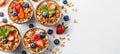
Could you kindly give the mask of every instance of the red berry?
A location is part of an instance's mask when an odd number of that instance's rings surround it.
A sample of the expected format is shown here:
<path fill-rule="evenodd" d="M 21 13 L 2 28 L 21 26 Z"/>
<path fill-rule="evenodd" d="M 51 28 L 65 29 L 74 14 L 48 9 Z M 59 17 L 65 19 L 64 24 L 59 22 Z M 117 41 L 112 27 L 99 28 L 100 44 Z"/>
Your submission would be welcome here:
<path fill-rule="evenodd" d="M 33 36 L 33 40 L 38 41 L 40 38 L 40 34 L 34 34 Z"/>
<path fill-rule="evenodd" d="M 65 26 L 63 22 L 62 24 L 58 25 L 56 31 L 57 34 L 61 34 L 65 32 L 65 31 L 68 27 L 69 26 Z"/>
<path fill-rule="evenodd" d="M 51 9 L 55 10 L 56 9 L 56 5 L 55 7 L 54 3 L 49 3 L 47 6 L 48 9 L 50 10 Z"/>
<path fill-rule="evenodd" d="M 2 6 L 6 4 L 5 0 L 0 0 L 0 6 Z"/>
<path fill-rule="evenodd" d="M 13 41 L 15 39 L 14 35 L 10 34 L 9 34 L 7 38 L 9 41 Z"/>
<path fill-rule="evenodd" d="M 44 48 L 44 40 L 42 39 L 38 39 L 40 40 L 36 41 L 36 45 L 37 47 L 41 47 Z"/>

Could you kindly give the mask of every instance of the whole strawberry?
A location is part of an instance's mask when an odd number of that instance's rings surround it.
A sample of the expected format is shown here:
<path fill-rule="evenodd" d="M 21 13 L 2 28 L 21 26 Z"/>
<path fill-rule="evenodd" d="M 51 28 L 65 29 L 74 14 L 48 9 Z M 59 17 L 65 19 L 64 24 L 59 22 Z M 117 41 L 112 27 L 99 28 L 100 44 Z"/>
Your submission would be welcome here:
<path fill-rule="evenodd" d="M 63 23 L 58 25 L 56 29 L 56 33 L 59 34 L 61 34 L 65 32 L 65 30 L 69 27 L 65 25 L 64 26 L 64 21 Z"/>

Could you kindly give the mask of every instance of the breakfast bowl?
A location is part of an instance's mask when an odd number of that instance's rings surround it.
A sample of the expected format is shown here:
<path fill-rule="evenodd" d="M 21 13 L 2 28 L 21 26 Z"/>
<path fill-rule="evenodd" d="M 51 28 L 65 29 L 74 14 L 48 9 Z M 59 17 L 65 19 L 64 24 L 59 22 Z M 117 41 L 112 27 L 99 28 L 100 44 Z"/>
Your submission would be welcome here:
<path fill-rule="evenodd" d="M 52 26 L 57 24 L 60 20 L 62 15 L 61 10 L 61 8 L 57 2 L 49 0 L 45 1 L 40 2 L 40 3 L 37 7 L 35 11 L 35 17 L 37 21 L 41 24 L 45 26 Z"/>
<path fill-rule="evenodd" d="M 14 22 L 18 24 L 22 24 L 28 22 L 32 17 L 34 13 L 34 8 L 32 4 L 29 0 L 14 0 L 9 4 L 8 9 L 8 14 L 10 19 Z"/>
<path fill-rule="evenodd" d="M 32 28 L 28 30 L 25 34 L 23 38 L 23 44 L 26 50 L 32 53 L 41 53 L 45 51 L 45 49 L 46 51 L 49 45 L 49 38 L 46 31 L 44 29 L 38 28 Z"/>
<path fill-rule="evenodd" d="M 18 29 L 14 26 L 9 24 L 5 24 L 5 25 L 0 26 L 0 50 L 3 51 L 7 52 L 12 51 L 13 51 L 19 46 L 21 38 L 21 36 Z"/>

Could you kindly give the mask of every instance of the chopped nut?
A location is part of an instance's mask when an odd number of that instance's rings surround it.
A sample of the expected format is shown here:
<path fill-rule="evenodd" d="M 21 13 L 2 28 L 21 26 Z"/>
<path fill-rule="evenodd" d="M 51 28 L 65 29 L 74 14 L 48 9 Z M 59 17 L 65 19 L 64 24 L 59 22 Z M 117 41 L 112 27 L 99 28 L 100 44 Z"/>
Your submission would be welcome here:
<path fill-rule="evenodd" d="M 65 7 L 64 12 L 67 13 L 67 9 Z"/>
<path fill-rule="evenodd" d="M 74 23 L 78 23 L 76 19 L 74 19 Z"/>
<path fill-rule="evenodd" d="M 65 37 L 61 38 L 63 37 L 59 37 L 59 38 L 61 41 L 65 40 Z"/>
<path fill-rule="evenodd" d="M 62 42 L 61 47 L 65 47 L 65 46 Z"/>

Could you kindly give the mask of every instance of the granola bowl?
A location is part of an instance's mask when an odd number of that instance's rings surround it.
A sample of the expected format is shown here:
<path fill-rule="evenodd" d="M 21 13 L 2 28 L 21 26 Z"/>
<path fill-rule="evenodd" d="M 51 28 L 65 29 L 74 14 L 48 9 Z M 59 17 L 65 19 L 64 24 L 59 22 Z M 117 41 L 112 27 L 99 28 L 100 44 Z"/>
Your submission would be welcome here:
<path fill-rule="evenodd" d="M 46 31 L 40 28 L 32 28 L 28 30 L 25 34 L 23 38 L 23 44 L 26 50 L 32 53 L 41 53 L 45 51 L 45 49 L 46 51 L 49 45 L 49 38 Z"/>
<path fill-rule="evenodd" d="M 61 10 L 61 8 L 57 2 L 48 0 L 46 1 L 42 1 L 37 7 L 35 13 L 35 17 L 38 22 L 45 26 L 52 26 L 56 24 L 60 21 L 62 15 Z"/>
<path fill-rule="evenodd" d="M 28 22 L 32 17 L 34 13 L 33 14 L 34 10 L 32 3 L 28 0 L 14 0 L 9 4 L 8 9 L 8 14 L 10 19 L 14 22 L 18 24 L 22 24 Z"/>
<path fill-rule="evenodd" d="M 5 24 L 5 25 L 0 26 L 0 50 L 3 51 L 8 52 L 13 51 L 19 46 L 20 42 L 21 36 L 18 29 L 14 26 L 9 24 Z"/>

